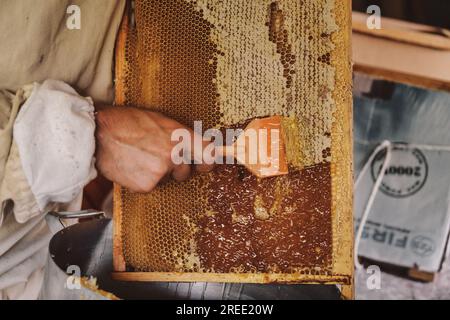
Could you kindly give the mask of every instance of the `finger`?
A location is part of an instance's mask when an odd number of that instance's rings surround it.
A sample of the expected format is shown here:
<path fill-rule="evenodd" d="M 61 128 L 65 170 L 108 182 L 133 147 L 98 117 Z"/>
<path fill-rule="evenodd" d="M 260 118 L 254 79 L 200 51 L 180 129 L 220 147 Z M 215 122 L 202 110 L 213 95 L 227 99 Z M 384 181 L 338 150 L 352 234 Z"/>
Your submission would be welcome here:
<path fill-rule="evenodd" d="M 136 185 L 136 189 L 140 191 L 145 193 L 150 192 L 158 185 L 164 183 L 164 178 L 169 175 L 169 165 L 164 161 L 157 156 L 149 154 L 143 154 L 142 156 L 146 158 L 142 160 L 145 161 L 139 166 L 137 166 L 132 175 L 131 173 L 127 175 Z M 134 160 L 139 164 L 139 157 L 135 157 Z"/>
<path fill-rule="evenodd" d="M 189 177 L 191 172 L 191 168 L 189 165 L 185 164 L 180 164 L 182 165 L 175 166 L 174 170 L 172 172 L 172 176 L 175 180 L 180 182 L 183 181 L 187 180 Z"/>

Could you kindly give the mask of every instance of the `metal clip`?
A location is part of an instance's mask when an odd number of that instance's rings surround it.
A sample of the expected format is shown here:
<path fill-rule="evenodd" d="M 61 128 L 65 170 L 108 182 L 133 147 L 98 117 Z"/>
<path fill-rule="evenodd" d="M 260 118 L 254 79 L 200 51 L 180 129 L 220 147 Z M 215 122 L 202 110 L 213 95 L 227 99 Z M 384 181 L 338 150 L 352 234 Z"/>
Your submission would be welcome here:
<path fill-rule="evenodd" d="M 87 209 L 89 210 L 74 211 L 70 212 L 57 212 L 55 211 L 47 212 L 51 215 L 56 217 L 60 219 L 68 219 L 85 218 L 89 218 L 96 217 L 103 218 L 105 217 L 105 213 L 103 211 L 99 211 L 91 209 Z"/>

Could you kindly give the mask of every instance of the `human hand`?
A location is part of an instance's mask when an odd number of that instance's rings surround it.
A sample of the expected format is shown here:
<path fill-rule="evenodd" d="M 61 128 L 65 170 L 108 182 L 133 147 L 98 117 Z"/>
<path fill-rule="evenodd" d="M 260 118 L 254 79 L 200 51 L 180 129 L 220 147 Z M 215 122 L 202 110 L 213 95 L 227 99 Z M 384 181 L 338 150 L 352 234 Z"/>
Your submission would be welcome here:
<path fill-rule="evenodd" d="M 177 181 L 186 180 L 190 175 L 192 166 L 188 164 L 175 165 L 170 157 L 175 142 L 171 142 L 171 135 L 174 129 L 186 128 L 183 125 L 158 113 L 131 107 L 106 107 L 99 110 L 96 117 L 97 126 L 96 133 L 96 165 L 101 174 L 110 180 L 130 189 L 136 192 L 150 192 L 158 183 L 162 179 L 170 175 Z M 211 170 L 211 165 L 201 164 L 195 166 L 197 171 L 204 172 Z M 197 155 L 192 155 L 193 159 L 197 159 Z M 193 138 L 194 133 L 190 130 Z"/>

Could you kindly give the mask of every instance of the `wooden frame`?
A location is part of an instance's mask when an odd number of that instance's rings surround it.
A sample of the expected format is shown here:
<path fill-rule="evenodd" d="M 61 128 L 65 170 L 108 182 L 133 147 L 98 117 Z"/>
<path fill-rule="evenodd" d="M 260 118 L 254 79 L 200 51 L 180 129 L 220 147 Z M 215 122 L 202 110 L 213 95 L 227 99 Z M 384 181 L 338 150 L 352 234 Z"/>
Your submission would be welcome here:
<path fill-rule="evenodd" d="M 196 281 L 215 282 L 272 283 L 340 284 L 342 296 L 347 299 L 353 298 L 353 215 L 352 208 L 353 204 L 352 143 L 352 108 L 351 85 L 352 78 L 350 41 L 351 37 L 351 0 L 345 0 L 342 5 L 336 5 L 335 15 L 340 30 L 331 36 L 336 47 L 333 52 L 331 62 L 336 71 L 336 79 L 340 80 L 333 93 L 336 105 L 332 130 L 332 199 L 333 253 L 332 274 L 327 276 L 309 275 L 296 273 L 292 274 L 237 274 L 160 272 L 126 272 L 126 265 L 122 250 L 121 227 L 122 212 L 119 186 L 114 187 L 114 234 L 113 257 L 114 268 L 113 279 L 127 281 L 161 281 L 192 282 Z M 123 72 L 126 62 L 124 58 L 126 39 L 129 28 L 129 17 L 125 13 L 116 46 L 116 105 L 123 105 L 125 101 L 125 92 L 123 84 Z"/>
<path fill-rule="evenodd" d="M 382 29 L 368 29 L 366 23 L 367 15 L 363 13 L 353 12 L 353 34 L 352 38 L 353 46 L 354 71 L 384 79 L 427 88 L 450 91 L 450 47 L 450 30 L 382 17 Z"/>

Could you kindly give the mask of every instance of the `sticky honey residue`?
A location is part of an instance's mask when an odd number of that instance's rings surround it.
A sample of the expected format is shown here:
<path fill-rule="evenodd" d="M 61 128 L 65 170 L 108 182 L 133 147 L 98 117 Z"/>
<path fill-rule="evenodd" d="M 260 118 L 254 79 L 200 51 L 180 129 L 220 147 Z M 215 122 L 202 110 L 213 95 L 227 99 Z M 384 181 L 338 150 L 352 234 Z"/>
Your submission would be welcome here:
<path fill-rule="evenodd" d="M 295 272 L 302 268 L 319 267 L 324 271 L 328 270 L 331 259 L 331 189 L 330 164 L 323 163 L 292 172 L 287 176 L 258 179 L 245 170 L 242 166 L 218 166 L 213 173 L 215 180 L 207 192 L 209 207 L 215 212 L 214 216 L 202 216 L 198 222 L 199 229 L 196 235 L 197 250 L 202 267 L 209 271 L 222 272 L 229 270 L 239 270 L 243 272 Z"/>
<path fill-rule="evenodd" d="M 264 202 L 261 196 L 260 195 L 256 195 L 255 197 L 254 204 L 254 210 L 255 218 L 259 220 L 266 220 L 270 218 L 270 215 L 266 207 L 265 208 Z"/>
<path fill-rule="evenodd" d="M 289 195 L 291 191 L 289 184 L 289 179 L 285 177 L 278 177 L 274 182 L 274 186 L 272 190 L 273 196 L 271 206 L 267 206 L 264 201 L 263 196 L 259 194 L 255 196 L 254 205 L 254 214 L 256 219 L 261 220 L 266 220 L 274 216 L 283 210 L 282 206 L 281 208 L 283 198 Z"/>
<path fill-rule="evenodd" d="M 201 268 L 199 256 L 197 250 L 197 246 L 194 236 L 199 230 L 198 226 L 193 222 L 189 216 L 183 214 L 182 216 L 185 221 L 191 236 L 184 238 L 184 247 L 188 247 L 188 250 L 180 252 L 176 250 L 172 253 L 176 259 L 175 271 L 182 272 L 186 270 L 200 270 Z M 211 211 L 206 212 L 206 216 L 212 216 L 214 213 Z"/>
<path fill-rule="evenodd" d="M 195 240 L 192 238 L 188 240 L 188 245 L 189 249 L 188 251 L 183 253 L 183 257 L 182 258 L 177 265 L 177 271 L 178 271 L 182 272 L 186 270 L 201 270 L 201 265 L 198 253 L 197 252 L 197 246 Z"/>
<path fill-rule="evenodd" d="M 109 300 L 119 300 L 119 298 L 113 294 L 109 292 L 99 289 L 98 283 L 97 282 L 97 278 L 93 277 L 81 277 L 79 278 L 81 286 L 100 296 L 101 296 Z M 84 298 L 82 294 L 81 299 L 82 301 Z"/>
<path fill-rule="evenodd" d="M 298 169 L 302 169 L 305 165 L 307 157 L 308 146 L 301 133 L 303 132 L 301 124 L 299 119 L 295 117 L 283 117 L 282 120 L 282 131 L 281 129 L 283 140 L 285 145 L 286 159 L 289 165 Z"/>

